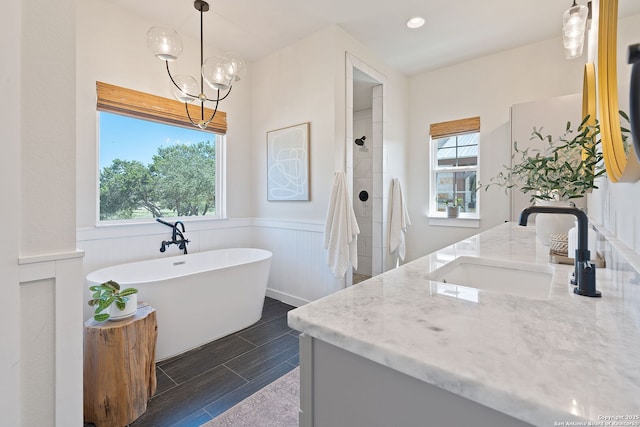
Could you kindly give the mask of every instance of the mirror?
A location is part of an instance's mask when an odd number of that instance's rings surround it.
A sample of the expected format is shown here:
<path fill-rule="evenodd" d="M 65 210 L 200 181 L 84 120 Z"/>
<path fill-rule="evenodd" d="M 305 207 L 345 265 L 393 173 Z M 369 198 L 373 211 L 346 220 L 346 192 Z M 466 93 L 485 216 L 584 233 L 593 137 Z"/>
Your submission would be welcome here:
<path fill-rule="evenodd" d="M 619 111 L 617 77 L 617 34 L 618 12 L 618 0 L 599 0 L 598 52 L 598 79 L 599 117 L 601 128 L 602 147 L 607 174 L 611 182 L 632 182 L 640 179 L 640 164 L 630 141 L 624 142 L 622 135 Z"/>
<path fill-rule="evenodd" d="M 631 127 L 633 142 L 637 157 L 640 161 L 640 43 L 629 46 L 628 62 L 632 65 L 632 69 L 630 81 L 630 89 L 629 112 L 631 123 Z"/>

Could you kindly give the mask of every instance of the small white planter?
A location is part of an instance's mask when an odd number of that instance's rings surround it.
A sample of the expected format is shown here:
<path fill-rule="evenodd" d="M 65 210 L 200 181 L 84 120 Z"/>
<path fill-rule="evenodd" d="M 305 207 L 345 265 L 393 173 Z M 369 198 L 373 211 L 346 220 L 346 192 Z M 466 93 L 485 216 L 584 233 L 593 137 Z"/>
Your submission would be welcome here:
<path fill-rule="evenodd" d="M 124 310 L 120 310 L 114 302 L 109 308 L 110 310 L 110 315 L 109 320 L 119 320 L 127 318 L 135 315 L 137 310 L 137 298 L 138 294 L 136 293 L 127 296 L 128 300 L 125 304 Z"/>
<path fill-rule="evenodd" d="M 543 245 L 548 246 L 550 245 L 550 237 L 554 234 L 567 234 L 569 230 L 573 227 L 576 219 L 574 215 L 560 214 L 555 214 L 537 213 L 535 221 L 537 238 Z M 536 205 L 543 206 L 567 207 L 571 206 L 570 202 L 566 201 L 536 201 Z"/>

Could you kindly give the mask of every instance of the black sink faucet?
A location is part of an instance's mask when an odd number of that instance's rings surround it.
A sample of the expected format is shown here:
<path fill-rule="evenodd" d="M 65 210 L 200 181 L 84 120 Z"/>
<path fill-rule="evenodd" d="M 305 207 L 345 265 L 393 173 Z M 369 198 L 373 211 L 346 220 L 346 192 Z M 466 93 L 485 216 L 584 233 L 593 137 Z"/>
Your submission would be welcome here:
<path fill-rule="evenodd" d="M 183 250 L 184 255 L 188 253 L 187 249 L 187 245 L 190 241 L 184 237 L 185 227 L 181 221 L 177 221 L 173 224 L 165 221 L 160 218 L 156 218 L 156 221 L 165 225 L 172 228 L 172 241 L 162 241 L 160 252 L 165 252 L 167 247 L 172 244 L 176 244 L 179 249 Z M 182 231 L 178 230 L 181 225 Z"/>
<path fill-rule="evenodd" d="M 574 279 L 573 284 L 578 285 L 574 290 L 575 294 L 591 297 L 601 297 L 601 293 L 596 290 L 596 282 L 595 265 L 590 262 L 590 252 L 588 249 L 588 217 L 583 211 L 575 207 L 532 206 L 522 209 L 519 221 L 519 225 L 523 226 L 527 225 L 528 216 L 533 213 L 569 214 L 573 215 L 577 218 L 578 230 L 577 248 L 574 257 Z"/>

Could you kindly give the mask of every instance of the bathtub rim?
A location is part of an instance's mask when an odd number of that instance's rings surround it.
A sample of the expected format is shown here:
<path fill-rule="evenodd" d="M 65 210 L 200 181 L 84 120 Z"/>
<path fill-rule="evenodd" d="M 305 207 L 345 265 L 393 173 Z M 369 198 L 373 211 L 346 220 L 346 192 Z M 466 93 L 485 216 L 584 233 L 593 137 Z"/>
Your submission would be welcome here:
<path fill-rule="evenodd" d="M 92 271 L 85 276 L 85 281 L 90 286 L 103 283 L 114 279 L 108 275 L 103 276 L 102 280 L 96 280 L 91 277 L 106 273 L 109 269 L 120 268 L 124 268 L 135 264 L 148 263 L 152 264 L 156 263 L 169 262 L 171 259 L 174 263 L 191 256 L 231 251 L 248 250 L 260 254 L 260 256 L 234 263 L 222 265 L 215 268 L 200 269 L 194 270 L 179 276 L 168 276 L 160 278 L 151 278 L 147 280 L 119 280 L 115 279 L 119 285 L 130 287 L 135 285 L 175 279 L 179 277 L 183 277 L 210 272 L 223 269 L 227 269 L 271 260 L 273 256 L 272 252 L 266 249 L 247 247 L 235 247 L 229 248 L 215 249 L 187 254 L 172 255 L 167 257 L 151 258 L 108 266 Z"/>

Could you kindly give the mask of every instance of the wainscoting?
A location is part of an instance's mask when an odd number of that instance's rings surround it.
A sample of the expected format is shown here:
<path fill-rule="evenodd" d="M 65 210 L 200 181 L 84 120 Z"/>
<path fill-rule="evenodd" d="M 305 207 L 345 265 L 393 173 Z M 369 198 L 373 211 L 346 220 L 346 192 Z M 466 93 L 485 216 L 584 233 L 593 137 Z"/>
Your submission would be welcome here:
<path fill-rule="evenodd" d="M 21 257 L 19 261 L 20 287 L 20 360 L 15 362 L 20 368 L 21 425 L 46 425 L 67 426 L 80 425 L 82 412 L 82 327 L 80 290 L 82 285 L 82 250 L 70 252 Z"/>
<path fill-rule="evenodd" d="M 255 220 L 252 233 L 253 243 L 256 247 L 267 249 L 273 252 L 273 256 L 268 286 L 268 295 L 274 298 L 295 306 L 299 306 L 337 291 L 344 287 L 344 279 L 340 280 L 335 278 L 326 264 L 326 252 L 323 248 L 323 240 L 324 224 L 299 223 L 269 220 Z"/>

